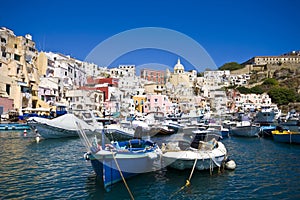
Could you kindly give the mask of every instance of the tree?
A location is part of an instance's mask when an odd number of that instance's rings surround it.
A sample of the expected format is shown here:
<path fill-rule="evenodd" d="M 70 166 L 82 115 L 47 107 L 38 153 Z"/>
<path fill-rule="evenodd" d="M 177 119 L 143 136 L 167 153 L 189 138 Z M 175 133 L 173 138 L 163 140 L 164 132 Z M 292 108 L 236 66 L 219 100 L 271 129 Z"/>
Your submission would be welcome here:
<path fill-rule="evenodd" d="M 219 66 L 219 70 L 229 70 L 231 71 L 241 69 L 245 67 L 241 65 L 236 62 L 228 62 L 230 63 L 226 63 L 220 67 Z"/>
<path fill-rule="evenodd" d="M 272 102 L 273 102 L 279 105 L 286 105 L 290 102 L 294 102 L 297 101 L 297 96 L 296 92 L 292 89 L 281 87 L 274 87 L 269 90 L 268 94 L 272 100 Z"/>
<path fill-rule="evenodd" d="M 270 78 L 266 79 L 263 83 L 263 85 L 276 86 L 278 85 L 278 81 L 276 79 L 272 78 Z"/>
<path fill-rule="evenodd" d="M 236 89 L 242 94 L 250 94 L 251 92 L 251 90 L 250 89 L 243 86 L 238 87 Z"/>
<path fill-rule="evenodd" d="M 255 86 L 250 89 L 251 93 L 259 94 L 263 94 L 265 92 L 263 88 L 261 86 L 257 85 L 258 86 Z"/>

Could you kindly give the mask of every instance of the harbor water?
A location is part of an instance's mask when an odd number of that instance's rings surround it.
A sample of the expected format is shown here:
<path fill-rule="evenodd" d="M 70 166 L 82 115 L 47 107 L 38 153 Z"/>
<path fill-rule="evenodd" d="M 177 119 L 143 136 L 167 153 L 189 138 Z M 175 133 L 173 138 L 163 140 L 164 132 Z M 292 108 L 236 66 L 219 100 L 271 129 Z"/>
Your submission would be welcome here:
<path fill-rule="evenodd" d="M 216 168 L 211 176 L 210 171 L 195 171 L 192 176 L 190 186 L 180 190 L 190 176 L 191 170 L 180 171 L 172 169 L 165 169 L 145 174 L 141 174 L 126 181 L 135 199 L 252 199 L 300 199 L 300 186 L 299 182 L 300 170 L 300 146 L 277 143 L 270 139 L 258 138 L 247 138 L 231 137 L 223 140 L 231 158 L 236 162 L 237 167 L 234 171 L 226 170 L 220 174 Z M 79 138 L 43 140 L 37 144 L 31 137 L 24 137 L 22 131 L 0 131 L 0 199 L 118 199 L 131 199 L 123 182 L 115 184 L 110 192 L 106 192 L 100 182 L 96 177 L 90 163 L 84 160 L 83 156 L 85 149 Z"/>

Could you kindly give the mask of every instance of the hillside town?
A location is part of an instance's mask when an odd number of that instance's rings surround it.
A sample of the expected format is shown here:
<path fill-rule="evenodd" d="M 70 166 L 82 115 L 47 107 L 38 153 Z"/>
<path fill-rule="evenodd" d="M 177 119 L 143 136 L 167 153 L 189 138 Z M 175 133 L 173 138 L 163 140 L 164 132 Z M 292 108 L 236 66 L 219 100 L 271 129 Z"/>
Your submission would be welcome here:
<path fill-rule="evenodd" d="M 181 57 L 174 61 L 174 65 L 165 70 L 142 69 L 139 76 L 135 65 L 121 64 L 113 68 L 104 67 L 70 57 L 59 53 L 38 51 L 32 35 L 16 36 L 12 30 L 2 27 L 0 31 L 1 44 L 0 63 L 0 113 L 2 118 L 13 112 L 18 116 L 24 116 L 25 113 L 34 112 L 40 115 L 56 115 L 60 108 L 64 107 L 68 110 L 94 110 L 106 115 L 118 116 L 141 115 L 152 112 L 161 112 L 168 116 L 195 113 L 199 115 L 209 111 L 224 113 L 234 113 L 238 111 L 253 109 L 259 109 L 264 106 L 272 106 L 272 101 L 268 94 L 243 94 L 233 89 L 224 89 L 232 86 L 249 86 L 252 74 L 267 74 L 262 77 L 272 77 L 273 72 L 281 66 L 299 66 L 300 60 L 300 52 L 294 52 L 278 56 L 256 56 L 243 63 L 244 68 L 236 71 L 223 70 L 205 71 L 199 77 L 200 72 L 193 70 L 187 71 L 181 61 Z"/>

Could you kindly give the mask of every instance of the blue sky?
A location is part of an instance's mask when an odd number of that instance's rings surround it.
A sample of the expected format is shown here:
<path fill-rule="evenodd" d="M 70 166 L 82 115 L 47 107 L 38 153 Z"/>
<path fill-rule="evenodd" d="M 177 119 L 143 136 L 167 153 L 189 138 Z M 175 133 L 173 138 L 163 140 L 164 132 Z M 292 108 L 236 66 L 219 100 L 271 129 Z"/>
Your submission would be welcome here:
<path fill-rule="evenodd" d="M 47 1 L 43 0 L 5 1 L 1 3 L 0 25 L 8 28 L 14 31 L 16 35 L 31 34 L 38 50 L 58 52 L 83 60 L 95 46 L 112 36 L 127 30 L 143 27 L 161 27 L 177 31 L 190 37 L 196 41 L 207 51 L 218 67 L 227 62 L 235 61 L 241 63 L 254 56 L 263 55 L 277 55 L 294 50 L 300 50 L 300 41 L 299 37 L 300 1 L 294 0 L 275 0 L 271 1 L 261 0 L 246 1 L 234 0 L 213 1 L 189 0 L 130 0 L 117 1 L 113 0 L 105 1 L 74 0 L 70 1 L 56 0 Z M 177 56 L 166 52 L 151 50 L 146 50 L 142 52 L 132 52 L 122 56 L 114 64 L 126 64 L 161 63 L 173 66 L 177 61 Z M 189 65 L 188 61 L 183 59 L 183 64 Z"/>

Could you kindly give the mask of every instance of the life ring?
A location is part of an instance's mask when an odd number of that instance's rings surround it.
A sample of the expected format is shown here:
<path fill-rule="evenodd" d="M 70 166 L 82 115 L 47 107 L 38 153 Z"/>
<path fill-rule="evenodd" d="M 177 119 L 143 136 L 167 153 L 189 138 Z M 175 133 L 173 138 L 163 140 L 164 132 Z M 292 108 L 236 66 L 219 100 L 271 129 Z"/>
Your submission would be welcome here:
<path fill-rule="evenodd" d="M 89 158 L 90 153 L 88 152 L 86 153 L 85 153 L 83 157 L 84 157 L 84 159 L 88 161 L 89 159 L 90 161 L 90 156 Z"/>

